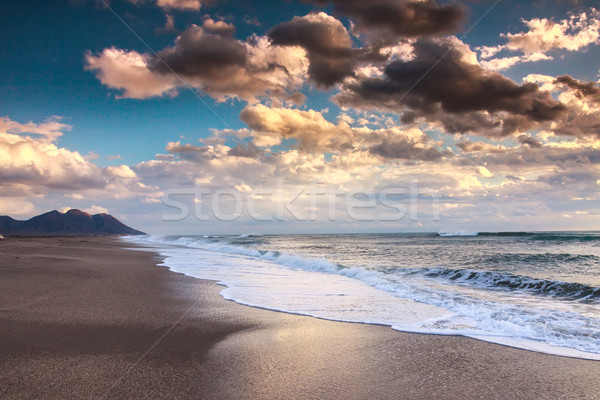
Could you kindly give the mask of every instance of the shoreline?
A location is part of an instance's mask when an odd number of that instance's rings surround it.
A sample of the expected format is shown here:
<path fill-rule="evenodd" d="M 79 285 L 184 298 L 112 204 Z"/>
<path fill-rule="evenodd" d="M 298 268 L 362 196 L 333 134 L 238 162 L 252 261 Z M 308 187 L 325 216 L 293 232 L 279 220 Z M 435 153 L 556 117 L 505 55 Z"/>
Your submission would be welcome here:
<path fill-rule="evenodd" d="M 245 306 L 222 298 L 218 293 L 223 288 L 214 282 L 193 278 L 156 265 L 162 261 L 153 249 L 131 250 L 135 245 L 110 237 L 8 238 L 0 241 L 0 398 L 42 397 L 47 398 L 342 398 L 475 398 L 536 398 L 545 392 L 556 398 L 597 398 L 600 391 L 600 362 L 537 353 L 464 337 L 420 334 L 400 332 L 385 326 L 339 322 Z"/>

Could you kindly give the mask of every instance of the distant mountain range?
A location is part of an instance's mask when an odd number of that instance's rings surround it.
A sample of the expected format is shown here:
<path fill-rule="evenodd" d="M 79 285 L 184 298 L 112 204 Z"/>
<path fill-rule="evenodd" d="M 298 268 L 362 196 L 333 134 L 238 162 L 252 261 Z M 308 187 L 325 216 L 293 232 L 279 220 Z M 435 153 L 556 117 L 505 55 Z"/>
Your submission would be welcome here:
<path fill-rule="evenodd" d="M 92 215 L 76 209 L 70 209 L 65 214 L 55 210 L 31 218 L 25 221 L 16 220 L 8 216 L 0 216 L 0 234 L 7 236 L 94 236 L 117 235 L 143 235 L 145 233 L 126 226 L 113 216 L 106 214 L 98 214 Z"/>

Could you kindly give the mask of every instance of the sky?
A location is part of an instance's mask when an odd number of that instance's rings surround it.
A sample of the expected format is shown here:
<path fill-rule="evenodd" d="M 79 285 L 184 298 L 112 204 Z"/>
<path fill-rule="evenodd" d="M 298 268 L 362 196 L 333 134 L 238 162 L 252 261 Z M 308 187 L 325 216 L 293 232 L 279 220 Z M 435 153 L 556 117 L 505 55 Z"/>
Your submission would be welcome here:
<path fill-rule="evenodd" d="M 46 211 L 76 208 L 92 213 L 110 213 L 132 227 L 154 234 L 497 231 L 600 229 L 600 9 L 594 1 L 565 1 L 303 0 L 5 0 L 0 3 L 0 214 L 23 220 Z"/>

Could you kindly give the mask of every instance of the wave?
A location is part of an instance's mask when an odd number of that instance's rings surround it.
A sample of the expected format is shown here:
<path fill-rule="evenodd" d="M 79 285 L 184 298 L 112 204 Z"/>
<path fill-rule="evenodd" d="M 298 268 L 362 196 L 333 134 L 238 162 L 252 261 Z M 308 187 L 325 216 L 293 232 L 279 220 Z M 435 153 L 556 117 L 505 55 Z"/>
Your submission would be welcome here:
<path fill-rule="evenodd" d="M 530 240 L 559 241 L 593 241 L 600 240 L 600 233 L 596 232 L 535 232 L 518 231 L 514 232 L 481 232 L 477 235 L 483 237 L 487 236 L 492 237 L 526 237 Z"/>
<path fill-rule="evenodd" d="M 575 300 L 595 303 L 600 301 L 600 287 L 594 287 L 579 283 L 539 279 L 513 274 L 488 271 L 480 271 L 465 269 L 431 268 L 419 270 L 413 270 L 413 273 L 419 273 L 430 278 L 441 278 L 456 284 L 460 284 L 478 287 L 488 289 L 501 289 L 513 291 L 520 291 L 570 300 Z"/>
<path fill-rule="evenodd" d="M 552 241 L 580 241 L 584 242 L 591 241 L 600 241 L 600 232 L 538 232 L 516 231 L 490 232 L 478 232 L 458 231 L 456 232 L 439 232 L 434 236 L 443 237 L 496 237 L 524 237 L 529 240 Z"/>
<path fill-rule="evenodd" d="M 531 240 L 556 241 L 566 241 L 585 242 L 589 242 L 600 241 L 600 234 L 596 232 L 592 233 L 538 233 L 531 235 Z"/>
<path fill-rule="evenodd" d="M 600 263 L 600 257 L 592 254 L 551 253 L 513 253 L 493 254 L 476 261 L 487 265 L 522 265 L 527 264 L 535 266 L 543 265 L 547 268 L 552 267 L 575 263 L 579 266 L 591 263 Z"/>
<path fill-rule="evenodd" d="M 504 237 L 518 237 L 531 236 L 536 235 L 536 233 L 523 231 L 507 231 L 503 232 L 480 232 L 478 236 L 485 236 Z"/>
<path fill-rule="evenodd" d="M 472 232 L 458 231 L 456 232 L 439 232 L 436 236 L 445 237 L 465 236 L 473 237 L 471 236 L 478 236 L 479 232 Z"/>
<path fill-rule="evenodd" d="M 260 250 L 250 247 L 243 246 L 254 243 L 251 241 L 239 241 L 234 238 L 234 240 L 224 241 L 208 241 L 204 239 L 183 236 L 179 237 L 151 236 L 145 239 L 155 243 L 166 243 L 219 252 L 237 255 L 247 256 L 274 262 L 278 264 L 290 267 L 320 272 L 335 272 L 346 267 L 342 265 L 333 263 L 325 259 L 293 255 L 271 250 Z"/>

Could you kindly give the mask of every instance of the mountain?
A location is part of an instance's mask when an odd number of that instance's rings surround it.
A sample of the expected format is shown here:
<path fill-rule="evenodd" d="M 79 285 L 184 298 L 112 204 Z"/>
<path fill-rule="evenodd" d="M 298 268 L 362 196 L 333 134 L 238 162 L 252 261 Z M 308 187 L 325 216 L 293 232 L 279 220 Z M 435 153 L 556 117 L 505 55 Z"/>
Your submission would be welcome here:
<path fill-rule="evenodd" d="M 99 214 L 91 215 L 76 209 L 70 209 L 65 214 L 55 210 L 31 218 L 25 221 L 16 220 L 8 216 L 0 216 L 0 234 L 7 236 L 86 236 L 109 235 L 143 235 L 144 233 L 129 227 L 120 222 L 119 220 L 108 214 Z"/>

